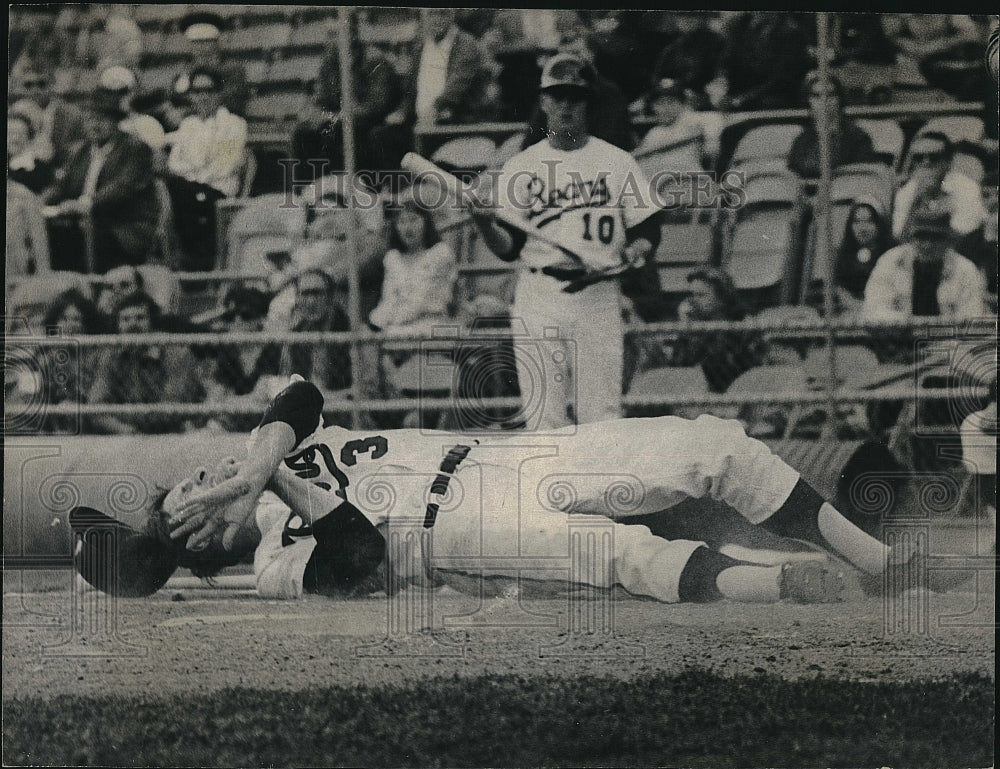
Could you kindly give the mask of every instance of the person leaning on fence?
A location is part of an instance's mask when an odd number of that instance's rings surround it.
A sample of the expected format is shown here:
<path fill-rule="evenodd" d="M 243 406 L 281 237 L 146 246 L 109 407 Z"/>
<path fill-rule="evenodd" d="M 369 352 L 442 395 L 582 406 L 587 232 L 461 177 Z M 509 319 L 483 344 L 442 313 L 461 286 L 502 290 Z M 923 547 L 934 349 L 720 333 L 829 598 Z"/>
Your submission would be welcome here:
<path fill-rule="evenodd" d="M 103 350 L 87 400 L 91 403 L 124 404 L 134 405 L 167 403 L 190 404 L 203 402 L 205 394 L 196 377 L 196 367 L 193 355 L 187 345 L 130 345 Z M 114 434 L 165 433 L 182 431 L 185 427 L 185 418 L 177 415 L 139 415 L 123 414 L 91 417 L 91 428 L 97 432 Z M 118 334 L 148 334 L 154 329 L 159 309 L 148 293 L 136 292 L 120 298 L 116 306 L 115 315 Z"/>
<path fill-rule="evenodd" d="M 65 173 L 47 197 L 47 202 L 55 206 L 59 218 L 50 221 L 50 240 L 53 268 L 86 272 L 86 242 L 82 228 L 89 220 L 93 235 L 93 272 L 102 273 L 121 264 L 144 264 L 154 243 L 160 205 L 155 192 L 152 152 L 146 144 L 122 131 L 117 125 L 125 116 L 118 93 L 99 88 L 91 96 L 86 115 L 86 142 L 73 153 L 66 166 Z"/>

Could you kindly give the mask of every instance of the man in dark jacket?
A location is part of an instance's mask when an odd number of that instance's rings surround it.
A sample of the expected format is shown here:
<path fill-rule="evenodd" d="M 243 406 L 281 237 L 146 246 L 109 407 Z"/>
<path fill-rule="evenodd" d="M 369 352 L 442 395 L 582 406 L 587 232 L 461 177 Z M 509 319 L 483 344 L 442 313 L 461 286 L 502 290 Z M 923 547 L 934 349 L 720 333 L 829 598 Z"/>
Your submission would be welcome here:
<path fill-rule="evenodd" d="M 491 77 L 487 54 L 476 39 L 455 25 L 455 10 L 448 8 L 424 9 L 424 28 L 426 34 L 414 56 L 415 66 L 413 74 L 403 85 L 404 94 L 401 109 L 389 116 L 388 125 L 378 127 L 372 131 L 371 144 L 377 150 L 376 167 L 386 169 L 398 169 L 401 158 L 413 145 L 414 124 L 440 124 L 471 123 L 491 117 L 488 90 Z"/>
<path fill-rule="evenodd" d="M 87 108 L 85 124 L 87 142 L 78 148 L 67 163 L 65 173 L 48 198 L 49 203 L 55 205 L 59 216 L 51 222 L 52 268 L 103 273 L 120 264 L 143 264 L 154 242 L 159 210 L 155 189 L 152 151 L 144 142 L 120 130 L 117 125 L 125 116 L 118 94 L 98 88 Z M 87 265 L 87 251 L 80 227 L 89 221 L 93 234 L 92 264 Z"/>

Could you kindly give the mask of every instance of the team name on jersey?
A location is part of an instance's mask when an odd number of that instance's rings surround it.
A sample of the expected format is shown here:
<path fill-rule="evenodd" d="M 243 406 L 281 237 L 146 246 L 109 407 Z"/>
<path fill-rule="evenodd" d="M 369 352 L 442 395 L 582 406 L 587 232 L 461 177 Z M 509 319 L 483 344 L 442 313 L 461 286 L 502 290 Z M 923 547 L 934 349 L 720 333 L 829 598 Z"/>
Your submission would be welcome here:
<path fill-rule="evenodd" d="M 577 172 L 570 172 L 571 180 L 562 186 L 549 188 L 545 180 L 537 175 L 532 175 L 528 188 L 530 196 L 528 219 L 530 221 L 543 216 L 547 217 L 539 222 L 539 227 L 569 211 L 581 208 L 606 206 L 611 198 L 607 182 L 607 172 L 602 172 L 594 180 L 584 180 Z"/>

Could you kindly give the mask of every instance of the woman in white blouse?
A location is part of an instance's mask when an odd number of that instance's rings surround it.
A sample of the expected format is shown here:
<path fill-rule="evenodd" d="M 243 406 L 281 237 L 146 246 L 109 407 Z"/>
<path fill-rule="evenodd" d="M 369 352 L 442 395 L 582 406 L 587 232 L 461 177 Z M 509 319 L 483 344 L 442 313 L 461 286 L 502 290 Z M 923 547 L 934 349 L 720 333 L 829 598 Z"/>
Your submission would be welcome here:
<path fill-rule="evenodd" d="M 376 329 L 413 333 L 422 328 L 430 330 L 436 322 L 446 322 L 450 312 L 457 275 L 457 260 L 450 247 L 440 239 L 430 213 L 410 197 L 400 202 L 390 219 L 389 249 L 384 260 L 385 272 L 380 302 L 370 314 L 369 321 Z"/>

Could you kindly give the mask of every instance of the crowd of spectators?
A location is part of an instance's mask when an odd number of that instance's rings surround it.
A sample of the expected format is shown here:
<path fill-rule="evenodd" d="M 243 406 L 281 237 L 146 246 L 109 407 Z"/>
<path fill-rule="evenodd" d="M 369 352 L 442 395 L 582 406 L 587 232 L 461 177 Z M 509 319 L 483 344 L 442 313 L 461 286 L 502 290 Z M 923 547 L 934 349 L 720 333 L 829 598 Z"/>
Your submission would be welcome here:
<path fill-rule="evenodd" d="M 217 313 L 200 323 L 177 315 L 154 299 L 137 265 L 206 272 L 220 266 L 216 235 L 218 202 L 249 195 L 254 164 L 247 110 L 254 93 L 244 66 L 219 46 L 228 22 L 209 10 L 177 20 L 189 47 L 168 90 L 143 89 L 144 39 L 131 6 L 64 6 L 52 35 L 13 37 L 8 136 L 7 278 L 63 271 L 105 274 L 93 297 L 74 288 L 52 300 L 44 325 L 60 334 L 220 331 L 234 333 L 348 331 L 348 229 L 353 228 L 361 271 L 361 318 L 373 330 L 402 334 L 426 332 L 482 298 L 459 296 L 455 241 L 440 231 L 442 222 L 391 183 L 420 126 L 516 120 L 527 122 L 522 148 L 546 138 L 547 127 L 534 90 L 544 58 L 556 50 L 574 53 L 597 71 L 588 118 L 590 134 L 632 152 L 644 169 L 721 170 L 727 162 L 720 112 L 808 107 L 811 115 L 783 160 L 807 192 L 820 175 L 819 124 L 829 125 L 833 168 L 880 162 L 869 133 L 843 116 L 849 92 L 837 79 L 822 81 L 815 74 L 813 22 L 804 14 L 424 9 L 416 42 L 403 56 L 363 43 L 357 14 L 351 14 L 354 166 L 373 174 L 345 180 L 343 98 L 337 34 L 327 34 L 315 77 L 306 77 L 312 105 L 288 127 L 288 156 L 297 161 L 294 186 L 273 197 L 249 199 L 233 232 L 272 220 L 288 246 L 269 247 L 255 259 L 267 268 L 260 282 L 225 290 Z M 913 137 L 892 199 L 859 194 L 833 244 L 834 311 L 872 320 L 976 317 L 990 311 L 988 282 L 995 292 L 995 246 L 986 240 L 988 217 L 980 183 L 952 167 L 957 145 L 944 133 L 929 130 Z M 51 402 L 140 403 L 261 401 L 277 379 L 300 373 L 335 395 L 348 393 L 353 379 L 349 344 L 130 345 L 104 351 L 51 391 Z M 988 31 L 978 18 L 887 14 L 845 26 L 841 48 L 859 61 L 892 61 L 910 86 L 945 87 L 939 72 Z M 702 367 L 709 391 L 723 393 L 747 370 L 774 361 L 766 338 L 753 333 L 685 334 L 670 344 L 646 343 L 635 355 L 634 367 Z M 749 316 L 730 275 L 716 265 L 690 270 L 683 285 L 665 286 L 654 319 L 741 321 Z M 360 378 L 365 396 L 393 396 L 379 370 L 403 365 L 414 345 L 388 343 L 362 348 Z M 173 431 L 205 425 L 206 420 L 125 414 L 91 419 L 91 430 L 118 433 Z M 57 71 L 86 66 L 97 75 L 87 97 L 74 103 L 58 92 Z M 352 214 L 343 208 L 351 195 L 385 200 Z M 209 423 L 229 430 L 243 426 L 234 416 Z M 230 252 L 230 267 L 254 261 Z M 808 292 L 806 302 L 822 308 L 822 297 Z M 637 133 L 637 116 L 655 125 Z"/>

